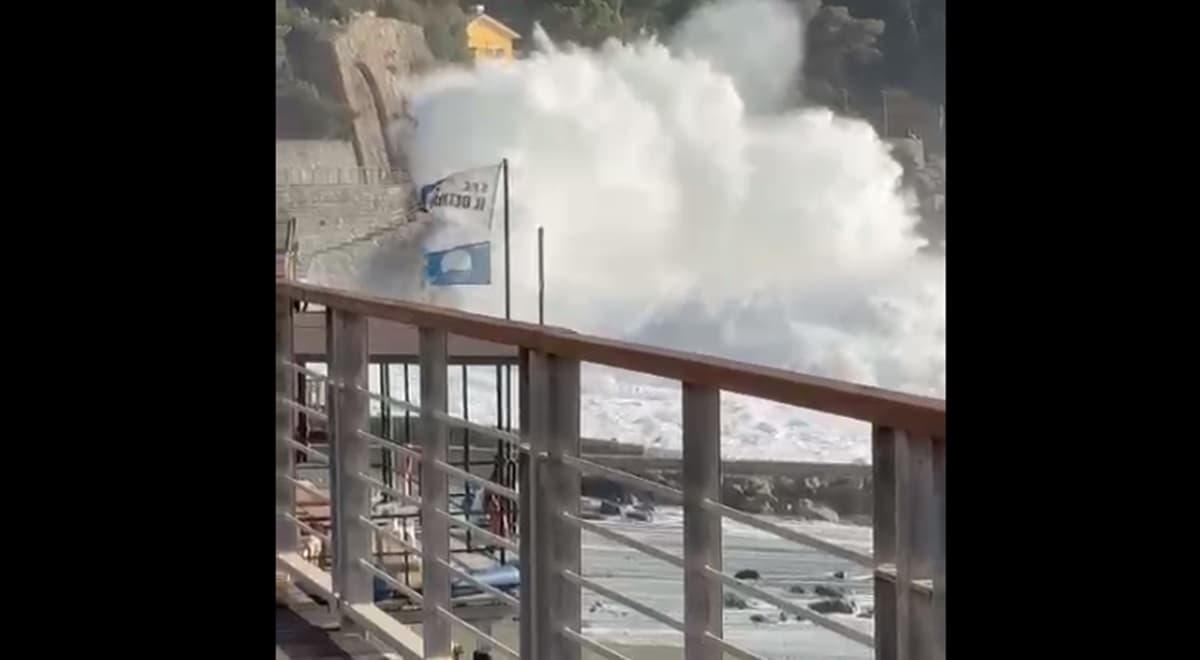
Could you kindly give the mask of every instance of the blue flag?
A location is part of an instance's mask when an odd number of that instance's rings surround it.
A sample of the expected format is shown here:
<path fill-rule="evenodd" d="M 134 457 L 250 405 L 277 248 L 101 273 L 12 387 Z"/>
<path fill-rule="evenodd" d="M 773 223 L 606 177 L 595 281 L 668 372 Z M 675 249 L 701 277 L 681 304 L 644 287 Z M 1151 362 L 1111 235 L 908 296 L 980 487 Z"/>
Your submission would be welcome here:
<path fill-rule="evenodd" d="M 460 285 L 486 285 L 491 283 L 491 243 L 486 241 L 477 243 L 462 245 L 444 250 L 425 252 L 425 278 L 428 283 L 435 286 Z"/>

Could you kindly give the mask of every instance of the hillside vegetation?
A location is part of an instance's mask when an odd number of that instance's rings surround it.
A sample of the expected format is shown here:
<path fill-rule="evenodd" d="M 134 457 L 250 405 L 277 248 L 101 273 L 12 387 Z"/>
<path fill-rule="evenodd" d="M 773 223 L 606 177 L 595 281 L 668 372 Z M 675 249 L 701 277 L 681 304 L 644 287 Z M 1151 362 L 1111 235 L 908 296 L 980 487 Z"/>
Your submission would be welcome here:
<path fill-rule="evenodd" d="M 936 107 L 945 102 L 945 0 L 788 0 L 797 4 L 806 19 L 806 57 L 803 76 L 806 98 L 846 113 L 863 116 L 877 123 L 883 90 L 905 92 Z M 467 61 L 464 29 L 470 4 L 446 0 L 277 0 L 277 127 L 288 137 L 335 137 L 347 131 L 347 116 L 334 100 L 322 99 L 312 87 L 292 76 L 283 42 L 289 30 L 324 30 L 349 20 L 354 12 L 374 11 L 378 16 L 393 17 L 422 26 L 433 54 L 443 61 Z M 712 0 L 495 0 L 486 6 L 488 13 L 528 36 L 535 22 L 540 22 L 552 39 L 595 46 L 612 37 L 629 41 L 641 34 L 666 33 L 693 8 Z"/>

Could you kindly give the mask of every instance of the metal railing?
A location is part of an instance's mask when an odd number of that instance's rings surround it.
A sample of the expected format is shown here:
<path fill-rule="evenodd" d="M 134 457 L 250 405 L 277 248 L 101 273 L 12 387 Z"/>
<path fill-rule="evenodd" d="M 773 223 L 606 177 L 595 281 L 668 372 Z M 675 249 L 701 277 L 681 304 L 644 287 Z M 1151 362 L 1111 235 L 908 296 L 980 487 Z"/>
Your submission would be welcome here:
<path fill-rule="evenodd" d="M 309 168 L 276 168 L 276 186 L 314 185 L 397 185 L 408 181 L 407 174 L 400 170 L 383 167 L 362 167 L 346 168 L 324 167 L 313 167 Z"/>
<path fill-rule="evenodd" d="M 945 657 L 944 491 L 945 402 L 721 359 L 622 342 L 419 304 L 392 301 L 281 280 L 277 284 L 277 349 L 279 364 L 277 420 L 280 524 L 277 537 L 280 567 L 317 589 L 341 612 L 389 648 L 412 658 L 449 658 L 453 623 L 507 656 L 545 660 L 578 660 L 582 648 L 615 660 L 626 657 L 582 632 L 581 589 L 592 591 L 683 633 L 685 658 L 761 657 L 723 639 L 724 588 L 738 591 L 874 649 L 874 658 L 908 660 Z M 868 555 L 721 504 L 720 392 L 730 391 L 869 422 L 873 425 L 874 553 Z M 590 362 L 681 381 L 683 428 L 682 491 L 580 457 L 580 364 Z M 292 403 L 291 323 L 295 302 L 323 304 L 327 312 L 331 451 L 333 572 L 329 575 L 298 563 L 295 554 L 299 525 L 287 515 L 294 502 L 292 425 L 300 404 Z M 723 517 L 871 569 L 875 594 L 874 635 L 725 573 L 722 560 Z M 387 398 L 388 404 L 418 416 L 420 446 L 402 449 L 421 464 L 421 497 L 406 496 L 367 476 L 369 447 L 389 441 L 367 433 L 368 398 L 381 396 L 367 391 L 367 316 L 413 325 L 420 329 L 420 405 Z M 447 338 L 450 333 L 520 347 L 518 434 L 467 422 L 447 414 Z M 385 534 L 368 517 L 371 490 L 388 492 L 420 507 L 421 546 L 393 538 L 422 558 L 422 588 L 408 595 L 421 606 L 421 636 L 378 609 L 372 599 L 372 580 L 400 583 L 369 561 L 372 535 Z M 683 554 L 682 558 L 584 519 L 579 512 L 581 474 L 599 475 L 683 505 Z M 586 530 L 683 569 L 684 609 L 682 621 L 587 578 L 581 570 L 581 533 Z M 520 453 L 519 488 L 508 488 L 459 470 L 447 462 L 448 432 L 453 426 L 512 444 Z M 492 588 L 451 565 L 450 528 L 464 529 L 520 555 L 520 598 Z M 518 504 L 517 543 L 450 514 L 447 497 L 449 478 L 473 483 Z M 520 614 L 520 649 L 511 649 L 454 614 L 450 577 L 470 582 Z"/>

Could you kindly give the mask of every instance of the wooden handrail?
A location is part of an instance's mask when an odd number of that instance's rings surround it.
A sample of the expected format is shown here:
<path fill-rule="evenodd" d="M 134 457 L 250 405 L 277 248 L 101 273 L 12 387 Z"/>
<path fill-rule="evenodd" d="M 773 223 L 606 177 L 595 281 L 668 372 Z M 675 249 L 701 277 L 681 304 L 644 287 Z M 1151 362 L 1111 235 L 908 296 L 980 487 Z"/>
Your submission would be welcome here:
<path fill-rule="evenodd" d="M 394 321 L 420 327 L 437 328 L 453 334 L 480 339 L 690 383 L 712 387 L 890 427 L 942 441 L 946 438 L 945 401 L 716 357 L 579 334 L 563 328 L 531 324 L 418 303 L 392 300 L 281 279 L 276 282 L 277 295 L 293 300 L 314 303 L 368 317 Z"/>

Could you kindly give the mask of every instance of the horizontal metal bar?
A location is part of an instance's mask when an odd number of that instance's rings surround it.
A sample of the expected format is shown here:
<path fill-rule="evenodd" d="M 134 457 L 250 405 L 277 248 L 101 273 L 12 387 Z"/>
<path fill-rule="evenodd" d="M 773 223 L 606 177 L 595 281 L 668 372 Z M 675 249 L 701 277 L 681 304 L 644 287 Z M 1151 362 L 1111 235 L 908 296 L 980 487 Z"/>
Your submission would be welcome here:
<path fill-rule="evenodd" d="M 322 598 L 328 601 L 337 601 L 332 586 L 332 576 L 314 565 L 295 552 L 276 553 L 276 566 L 283 569 L 299 582 L 311 588 Z"/>
<path fill-rule="evenodd" d="M 820 614 L 806 607 L 792 603 L 783 598 L 775 596 L 761 589 L 749 585 L 725 573 L 706 567 L 708 574 L 719 579 L 727 586 L 769 603 L 793 614 L 811 621 L 815 624 L 837 633 L 847 638 L 873 648 L 874 640 L 872 636 Z"/>
<path fill-rule="evenodd" d="M 566 579 L 580 586 L 621 604 L 648 617 L 658 621 L 680 632 L 684 632 L 684 623 L 675 619 L 595 582 L 583 577 L 572 571 L 563 569 L 562 576 Z"/>
<path fill-rule="evenodd" d="M 898 574 L 895 564 L 880 564 L 875 570 L 874 576 L 894 583 L 898 583 Z M 909 581 L 910 588 L 914 591 L 928 595 L 933 596 L 933 579 L 916 579 Z"/>
<path fill-rule="evenodd" d="M 575 642 L 581 646 L 590 650 L 595 653 L 611 660 L 631 660 L 630 658 L 610 649 L 587 637 L 567 627 L 561 628 L 561 634 L 568 639 Z"/>
<path fill-rule="evenodd" d="M 286 443 L 290 446 L 312 458 L 327 464 L 330 463 L 330 458 L 326 455 L 289 437 L 280 435 L 277 439 Z"/>
<path fill-rule="evenodd" d="M 278 512 L 282 517 L 295 525 L 300 529 L 322 540 L 327 547 L 332 544 L 331 537 L 315 529 L 288 512 Z"/>
<path fill-rule="evenodd" d="M 767 660 L 764 657 L 744 650 L 721 638 L 714 635 L 710 632 L 705 632 L 705 639 L 710 642 L 718 644 L 724 650 L 726 654 L 734 656 L 743 660 Z"/>
<path fill-rule="evenodd" d="M 380 527 L 368 518 L 360 515 L 357 522 L 364 524 L 376 534 L 386 536 L 390 540 L 409 552 L 423 557 L 423 551 L 416 546 L 411 544 L 407 541 L 389 529 Z"/>
<path fill-rule="evenodd" d="M 373 642 L 378 642 L 389 648 L 397 651 L 408 660 L 420 660 L 424 657 L 424 646 L 422 638 L 396 619 L 373 604 L 351 604 L 343 603 L 339 609 L 345 615 L 364 628 L 371 636 Z"/>
<path fill-rule="evenodd" d="M 493 637 L 485 633 L 481 630 L 463 620 L 448 610 L 441 606 L 437 606 L 437 610 L 438 614 L 448 619 L 453 623 L 458 625 L 464 628 L 474 636 L 490 645 L 493 649 L 498 650 L 505 655 L 520 660 L 520 656 L 518 652 L 501 643 Z"/>
<path fill-rule="evenodd" d="M 602 475 L 610 479 L 632 487 L 655 493 L 682 502 L 683 495 L 682 491 L 638 477 L 629 474 L 609 467 L 580 458 L 565 455 L 560 457 L 564 464 L 587 473 Z"/>
<path fill-rule="evenodd" d="M 360 558 L 359 561 L 360 565 L 393 588 L 403 593 L 415 603 L 419 604 L 423 602 L 423 598 L 421 594 L 410 587 L 401 582 L 367 560 Z"/>
<path fill-rule="evenodd" d="M 529 445 L 523 442 L 519 435 L 496 428 L 478 424 L 443 412 L 435 411 L 433 414 L 434 418 L 456 428 L 468 430 L 487 437 L 504 441 L 525 451 L 529 451 Z"/>
<path fill-rule="evenodd" d="M 405 494 L 400 491 L 388 486 L 383 483 L 364 473 L 359 472 L 351 476 L 375 489 L 389 494 L 395 497 L 403 503 L 415 507 L 419 507 L 421 502 L 420 498 Z"/>
<path fill-rule="evenodd" d="M 439 460 L 435 460 L 434 465 L 437 469 L 465 480 L 476 484 L 487 490 L 505 497 L 513 501 L 518 500 L 518 494 L 516 491 L 500 485 L 486 478 L 479 477 L 447 463 Z"/>
<path fill-rule="evenodd" d="M 328 381 L 330 377 L 326 374 L 322 374 L 298 364 L 287 360 L 280 360 L 280 364 L 285 367 L 306 375 L 311 378 L 322 381 Z"/>
<path fill-rule="evenodd" d="M 295 440 L 286 436 L 275 436 L 282 440 L 294 449 L 301 452 L 307 457 L 314 458 L 318 461 L 324 463 L 327 469 L 329 466 L 329 457 L 305 444 Z"/>
<path fill-rule="evenodd" d="M 440 509 L 435 509 L 435 512 L 446 519 L 451 525 L 469 530 L 496 545 L 501 546 L 515 553 L 519 553 L 519 546 L 515 543 L 507 539 L 496 535 L 489 531 L 471 523 L 456 517 Z"/>
<path fill-rule="evenodd" d="M 357 434 L 359 438 L 375 444 L 381 447 L 398 452 L 413 459 L 418 461 L 422 460 L 422 456 L 421 452 L 410 447 L 375 435 L 366 431 L 358 430 Z"/>
<path fill-rule="evenodd" d="M 869 555 L 851 550 L 816 537 L 775 524 L 709 499 L 705 499 L 703 503 L 705 509 L 725 516 L 735 521 L 776 535 L 787 540 L 811 547 L 868 568 L 875 568 L 874 559 Z"/>
<path fill-rule="evenodd" d="M 277 402 L 282 404 L 296 411 L 307 415 L 324 422 L 328 422 L 328 416 L 326 413 L 304 405 L 290 399 L 283 397 L 276 397 Z"/>
<path fill-rule="evenodd" d="M 320 490 L 314 486 L 284 474 L 277 474 L 277 477 L 287 481 L 295 487 L 313 495 L 326 501 L 330 501 L 329 494 Z"/>
<path fill-rule="evenodd" d="M 519 435 L 489 426 L 477 424 L 436 410 L 433 414 L 434 418 L 456 428 L 465 429 L 484 436 L 505 441 L 522 449 L 528 451 L 529 447 L 527 443 L 523 443 Z M 366 388 L 355 386 L 355 390 L 366 395 L 375 401 L 384 402 L 397 407 L 401 410 L 420 415 L 421 407 L 406 401 L 375 393 Z"/>
<path fill-rule="evenodd" d="M 457 568 L 440 558 L 436 558 L 435 560 L 453 574 L 477 587 L 483 591 L 504 602 L 514 608 L 519 608 L 519 600 L 508 594 L 484 583 L 468 573 Z"/>
<path fill-rule="evenodd" d="M 685 567 L 682 559 L 655 547 L 573 515 L 563 510 L 559 515 L 567 522 L 587 531 L 640 551 L 655 558 L 682 569 Z"/>
<path fill-rule="evenodd" d="M 367 388 L 355 385 L 352 389 L 367 396 L 371 399 L 382 403 L 386 402 L 390 406 L 394 406 L 403 411 L 420 414 L 421 407 L 410 402 L 379 394 L 372 392 Z M 336 387 L 342 388 L 345 385 L 331 380 Z"/>

